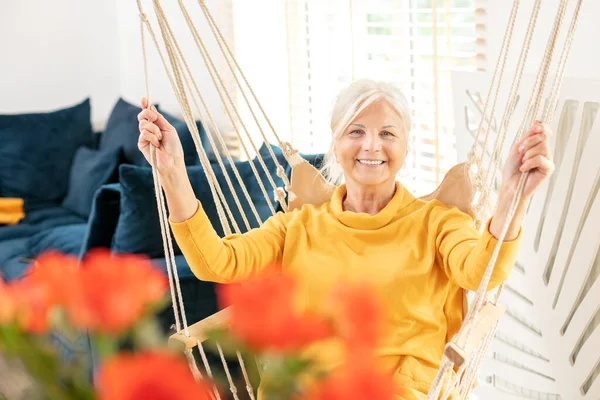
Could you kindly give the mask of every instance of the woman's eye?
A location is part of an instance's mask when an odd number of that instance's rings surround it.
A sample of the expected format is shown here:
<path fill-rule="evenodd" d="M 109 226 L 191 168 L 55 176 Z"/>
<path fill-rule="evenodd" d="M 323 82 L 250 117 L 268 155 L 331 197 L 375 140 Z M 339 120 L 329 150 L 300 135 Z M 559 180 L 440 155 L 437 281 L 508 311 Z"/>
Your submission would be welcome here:
<path fill-rule="evenodd" d="M 358 130 L 354 130 L 349 133 L 352 135 L 358 135 L 362 134 L 362 131 Z"/>
<path fill-rule="evenodd" d="M 394 136 L 391 132 L 387 131 L 383 131 L 382 134 L 384 136 Z"/>

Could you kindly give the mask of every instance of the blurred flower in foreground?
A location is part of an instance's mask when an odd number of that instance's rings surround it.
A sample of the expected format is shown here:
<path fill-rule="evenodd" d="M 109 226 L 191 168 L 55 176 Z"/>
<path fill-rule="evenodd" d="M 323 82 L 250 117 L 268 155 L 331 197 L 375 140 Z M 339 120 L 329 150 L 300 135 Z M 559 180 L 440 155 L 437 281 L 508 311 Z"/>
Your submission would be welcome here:
<path fill-rule="evenodd" d="M 178 356 L 161 352 L 152 353 L 122 354 L 109 359 L 101 368 L 96 385 L 97 389 L 98 400 L 199 400 L 210 399 L 213 392 L 211 383 L 201 381 L 195 381 L 186 362 Z"/>
<path fill-rule="evenodd" d="M 367 285 L 341 284 L 332 294 L 332 314 L 335 321 L 338 336 L 344 341 L 346 348 L 346 357 L 342 365 L 331 373 L 303 398 L 307 400 L 333 400 L 374 399 L 381 400 L 394 399 L 395 394 L 392 376 L 381 371 L 376 364 L 375 351 L 384 333 L 384 321 L 382 308 L 376 293 Z"/>
<path fill-rule="evenodd" d="M 133 255 L 112 255 L 107 251 L 94 251 L 88 255 L 81 266 L 79 275 L 78 284 L 67 308 L 69 316 L 75 327 L 101 331 L 108 333 L 119 333 L 129 328 L 142 317 L 148 306 L 159 301 L 165 293 L 167 286 L 166 278 L 147 258 Z"/>
<path fill-rule="evenodd" d="M 63 255 L 56 252 L 48 252 L 41 255 L 31 266 L 29 274 L 22 279 L 8 284 L 8 291 L 17 305 L 16 312 L 16 318 L 22 328 L 28 332 L 40 334 L 47 332 L 49 327 L 52 310 L 69 302 L 73 289 L 77 284 L 77 261 L 75 257 Z"/>
<path fill-rule="evenodd" d="M 332 295 L 333 301 L 333 316 L 335 320 L 338 334 L 345 342 L 349 355 L 356 355 L 368 358 L 372 356 L 384 333 L 384 320 L 381 305 L 375 292 L 366 285 L 360 285 L 342 284 L 335 289 Z"/>
<path fill-rule="evenodd" d="M 366 399 L 389 400 L 395 399 L 395 393 L 391 374 L 386 374 L 380 371 L 371 360 L 367 359 L 362 360 L 353 360 L 353 362 L 347 362 L 341 367 L 334 371 L 319 385 L 315 391 L 302 398 L 304 400 L 362 400 Z"/>
<path fill-rule="evenodd" d="M 257 349 L 270 350 L 286 353 L 297 350 L 310 343 L 330 336 L 332 331 L 329 323 L 316 315 L 300 314 L 293 309 L 295 283 L 292 278 L 275 272 L 269 272 L 257 278 L 246 281 L 240 284 L 223 285 L 219 287 L 219 300 L 222 307 L 231 306 L 231 319 L 230 324 L 232 333 L 249 346 Z"/>
<path fill-rule="evenodd" d="M 10 288 L 3 280 L 0 275 L 0 324 L 6 324 L 10 323 L 15 319 L 17 310 L 16 309 L 17 305 L 14 297 L 11 292 Z"/>

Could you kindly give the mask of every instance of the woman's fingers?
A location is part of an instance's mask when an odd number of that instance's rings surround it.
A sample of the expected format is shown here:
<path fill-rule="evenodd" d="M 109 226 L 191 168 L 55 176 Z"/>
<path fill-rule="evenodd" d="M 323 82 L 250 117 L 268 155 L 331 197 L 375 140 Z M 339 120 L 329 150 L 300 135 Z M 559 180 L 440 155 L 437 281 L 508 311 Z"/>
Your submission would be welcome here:
<path fill-rule="evenodd" d="M 524 153 L 526 152 L 540 143 L 547 142 L 548 137 L 546 133 L 542 132 L 543 133 L 537 133 L 531 136 L 526 137 L 520 141 L 518 145 L 518 149 L 519 153 Z"/>
<path fill-rule="evenodd" d="M 174 129 L 170 123 L 169 123 L 165 117 L 156 110 L 155 106 L 151 106 L 151 107 L 147 109 L 143 109 L 138 115 L 138 121 L 142 121 L 146 120 L 152 122 L 158 126 L 160 130 L 172 130 Z"/>
<path fill-rule="evenodd" d="M 531 137 L 544 133 L 545 135 L 549 137 L 551 133 L 551 131 L 549 127 L 545 124 L 539 121 L 535 121 L 533 124 L 521 140 L 520 144 Z"/>
<path fill-rule="evenodd" d="M 523 154 L 522 158 L 522 162 L 526 162 L 526 161 L 539 155 L 543 156 L 550 159 L 550 150 L 548 145 L 546 141 L 543 141 L 530 148 Z"/>
<path fill-rule="evenodd" d="M 160 140 L 152 133 L 145 129 L 141 132 L 138 143 L 138 147 L 141 149 L 146 147 L 148 143 L 152 144 L 154 147 L 159 148 L 160 146 Z"/>
<path fill-rule="evenodd" d="M 158 126 L 151 122 L 143 120 L 144 121 L 140 121 L 139 126 L 140 133 L 142 130 L 146 130 L 156 135 L 159 140 L 162 140 L 162 133 Z"/>
<path fill-rule="evenodd" d="M 538 171 L 545 175 L 551 174 L 554 170 L 554 164 L 547 158 L 541 155 L 538 155 L 528 160 L 521 165 L 520 170 L 521 172 L 525 172 L 530 171 L 534 169 L 538 169 Z"/>
<path fill-rule="evenodd" d="M 138 142 L 138 147 L 141 149 L 146 147 L 147 143 L 150 143 L 156 147 L 160 147 L 160 140 L 162 140 L 162 133 L 158 127 L 154 123 L 147 120 L 141 120 L 139 124 L 140 136 Z"/>
<path fill-rule="evenodd" d="M 156 112 L 154 110 L 150 109 L 143 109 L 138 115 L 138 121 L 142 122 L 141 121 L 145 120 L 153 122 L 157 120 L 158 116 Z"/>

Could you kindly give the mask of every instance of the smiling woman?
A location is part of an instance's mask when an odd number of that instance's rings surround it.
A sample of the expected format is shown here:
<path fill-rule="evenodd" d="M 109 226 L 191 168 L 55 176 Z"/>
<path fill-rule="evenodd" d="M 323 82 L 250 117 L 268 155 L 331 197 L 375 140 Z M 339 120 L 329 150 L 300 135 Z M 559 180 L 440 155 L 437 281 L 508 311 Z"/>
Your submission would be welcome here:
<path fill-rule="evenodd" d="M 344 174 L 343 166 L 340 162 L 342 155 L 337 148 L 345 154 L 344 150 L 351 147 L 356 150 L 357 146 L 362 146 L 363 150 L 361 156 L 367 164 L 370 159 L 367 155 L 381 150 L 382 143 L 388 143 L 385 147 L 391 160 L 378 160 L 387 162 L 388 172 L 393 172 L 393 179 L 403 164 L 406 156 L 408 134 L 411 128 L 410 110 L 407 101 L 399 88 L 389 83 L 363 79 L 355 82 L 340 92 L 338 96 L 332 112 L 331 124 L 332 140 L 325 158 L 322 173 L 333 185 L 340 184 Z M 353 160 L 357 157 L 359 153 L 354 153 Z M 354 141 L 344 140 L 356 137 Z M 363 146 L 371 146 L 370 149 Z"/>
<path fill-rule="evenodd" d="M 480 234 L 471 217 L 458 209 L 435 200 L 427 201 L 415 197 L 395 178 L 406 158 L 407 140 L 411 124 L 408 105 L 400 90 L 387 83 L 361 80 L 341 92 L 332 113 L 332 139 L 324 173 L 333 182 L 344 181 L 334 191 L 329 202 L 317 205 L 308 204 L 285 213 L 278 213 L 264 222 L 261 227 L 243 234 L 221 237 L 217 235 L 202 205 L 195 197 L 183 161 L 183 153 L 177 132 L 155 108 L 142 104 L 139 147 L 149 161 L 150 145 L 156 148 L 157 168 L 167 200 L 173 233 L 193 272 L 199 279 L 225 283 L 238 282 L 256 276 L 273 264 L 295 277 L 299 286 L 298 296 L 304 312 L 317 312 L 327 301 L 327 294 L 342 281 L 359 282 L 370 286 L 382 296 L 386 306 L 385 315 L 386 335 L 378 351 L 381 356 L 380 365 L 392 374 L 399 390 L 398 399 L 423 399 L 435 377 L 447 341 L 460 329 L 463 318 L 463 289 L 477 290 L 509 210 L 501 206 Z M 522 170 L 530 170 L 531 174 L 514 218 L 499 253 L 488 289 L 496 287 L 506 279 L 515 260 L 519 244 L 518 235 L 523 215 L 532 193 L 553 170 L 548 143 L 548 132 L 537 122 L 525 137 L 512 149 L 504 170 L 504 183 L 499 204 L 507 204 L 515 190 Z M 339 343 L 325 342 L 304 349 L 303 355 L 327 371 L 335 370 L 342 362 Z"/>
<path fill-rule="evenodd" d="M 396 176 L 403 164 L 406 156 L 408 132 L 403 125 L 403 119 L 396 109 L 385 99 L 378 99 L 365 106 L 362 110 L 341 134 L 334 140 L 332 145 L 335 162 L 339 164 L 344 173 L 347 195 L 343 205 L 345 209 L 357 212 L 363 212 L 373 215 L 377 214 L 389 201 L 395 193 L 395 186 Z"/>

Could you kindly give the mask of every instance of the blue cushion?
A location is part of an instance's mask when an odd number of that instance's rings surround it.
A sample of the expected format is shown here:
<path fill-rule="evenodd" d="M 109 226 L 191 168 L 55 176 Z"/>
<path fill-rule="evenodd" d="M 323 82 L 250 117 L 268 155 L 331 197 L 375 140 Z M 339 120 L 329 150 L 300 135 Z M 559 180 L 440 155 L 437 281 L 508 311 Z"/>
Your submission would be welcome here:
<path fill-rule="evenodd" d="M 145 162 L 143 156 L 139 151 L 137 147 L 138 136 L 139 134 L 137 116 L 141 110 L 139 106 L 133 105 L 119 98 L 112 110 L 106 126 L 99 139 L 99 149 L 103 151 L 112 151 L 122 149 L 126 161 L 132 163 L 140 163 Z"/>
<path fill-rule="evenodd" d="M 175 258 L 175 262 L 179 279 L 185 279 L 192 278 L 196 279 L 183 255 L 177 255 Z M 160 258 L 152 259 L 153 264 L 163 272 L 165 276 L 169 276 L 168 275 L 166 264 L 166 259 L 164 257 Z M 199 299 L 194 299 L 192 300 L 196 301 Z"/>
<path fill-rule="evenodd" d="M 96 248 L 111 248 L 112 240 L 119 217 L 120 205 L 120 194 L 121 188 L 120 184 L 108 184 L 103 186 L 95 192 L 87 227 L 87 231 L 81 248 L 80 259 L 90 250 Z"/>
<path fill-rule="evenodd" d="M 76 224 L 74 225 L 67 225 L 59 226 L 44 230 L 29 238 L 28 244 L 29 256 L 36 257 L 48 250 L 55 250 L 65 254 L 78 255 L 80 251 L 87 229 L 87 224 Z"/>
<path fill-rule="evenodd" d="M 4 279 L 8 281 L 19 278 L 24 275 L 30 264 L 31 260 L 28 249 L 28 238 L 16 238 L 10 240 L 0 241 L 0 273 Z"/>
<path fill-rule="evenodd" d="M 53 112 L 45 113 L 10 115 L 0 115 L 0 175 L 1 197 L 19 197 L 25 199 L 26 206 L 40 202 L 61 202 L 67 191 L 71 164 L 76 151 L 79 147 L 90 144 L 93 134 L 90 118 L 90 101 L 87 99 L 78 105 Z"/>
<path fill-rule="evenodd" d="M 148 164 L 143 155 L 139 150 L 137 146 L 139 133 L 137 116 L 141 110 L 140 106 L 131 104 L 120 98 L 115 105 L 112 111 L 104 131 L 101 135 L 99 148 L 102 150 L 111 150 L 123 148 L 124 158 L 127 163 L 142 166 L 147 166 Z M 183 147 L 186 165 L 191 165 L 198 164 L 199 162 L 193 141 L 185 122 L 178 119 L 164 112 L 158 106 L 157 108 L 175 128 L 179 135 Z M 205 142 L 205 133 L 200 122 L 197 122 L 202 143 Z"/>
<path fill-rule="evenodd" d="M 94 194 L 102 185 L 109 183 L 116 174 L 121 155 L 121 150 L 93 150 L 82 146 L 77 152 L 71 170 L 68 193 L 62 204 L 67 209 L 83 217 L 88 217 L 91 207 Z"/>
<path fill-rule="evenodd" d="M 152 173 L 150 167 L 140 167 L 129 165 L 120 165 L 121 201 L 121 210 L 112 246 L 113 252 L 145 254 L 151 257 L 160 257 L 164 256 L 162 240 L 154 192 Z M 223 233 L 205 174 L 201 166 L 189 166 L 187 170 L 190 181 L 197 197 L 201 202 L 217 233 L 222 237 Z M 249 162 L 239 162 L 235 163 L 242 179 L 245 183 L 251 199 L 263 221 L 272 214 L 254 175 Z M 212 166 L 236 221 L 242 231 L 246 231 L 245 225 L 221 170 L 218 166 Z M 234 175 L 229 164 L 227 170 L 251 227 L 257 227 L 258 224 Z M 283 186 L 283 182 L 276 175 L 276 167 L 271 158 L 265 158 L 265 164 L 273 177 L 275 182 L 279 186 Z M 273 192 L 259 163 L 253 160 L 267 191 L 272 201 Z M 175 255 L 182 253 L 174 242 Z M 273 200 L 274 206 L 278 205 Z"/>

